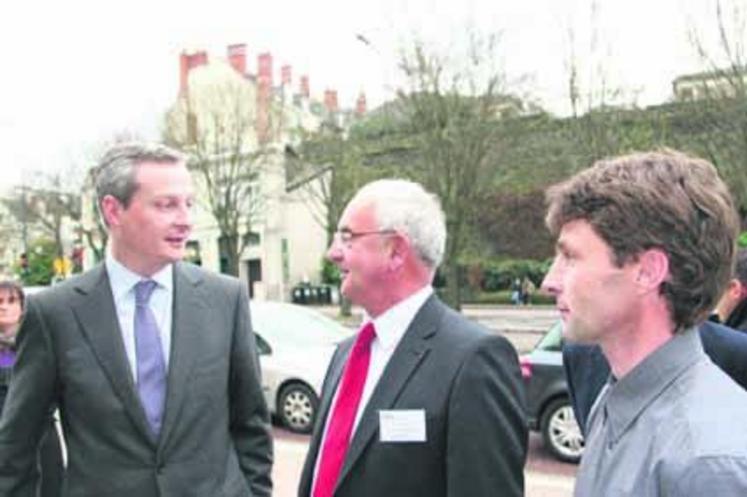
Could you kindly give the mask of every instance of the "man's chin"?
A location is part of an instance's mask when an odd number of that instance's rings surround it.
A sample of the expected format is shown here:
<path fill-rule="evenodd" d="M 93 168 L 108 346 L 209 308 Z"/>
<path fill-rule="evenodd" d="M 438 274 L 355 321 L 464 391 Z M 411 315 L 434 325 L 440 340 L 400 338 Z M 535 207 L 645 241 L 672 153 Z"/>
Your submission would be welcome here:
<path fill-rule="evenodd" d="M 594 336 L 596 335 L 590 330 L 582 325 L 569 321 L 564 323 L 563 330 L 563 339 L 569 342 L 580 344 L 591 344 L 595 343 Z"/>

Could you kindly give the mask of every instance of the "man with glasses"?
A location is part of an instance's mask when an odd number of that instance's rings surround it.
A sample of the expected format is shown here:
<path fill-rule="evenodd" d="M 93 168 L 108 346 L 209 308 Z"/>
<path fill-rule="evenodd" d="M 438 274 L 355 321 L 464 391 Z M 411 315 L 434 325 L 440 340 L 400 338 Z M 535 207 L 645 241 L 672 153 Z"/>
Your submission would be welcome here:
<path fill-rule="evenodd" d="M 417 184 L 402 180 L 379 180 L 364 186 L 348 204 L 339 222 L 338 230 L 327 255 L 339 268 L 342 276 L 341 293 L 368 313 L 359 334 L 342 343 L 333 357 L 324 383 L 319 412 L 299 488 L 299 497 L 396 497 L 425 496 L 516 497 L 524 495 L 523 468 L 526 456 L 527 434 L 521 376 L 515 349 L 503 337 L 492 335 L 445 306 L 434 294 L 430 284 L 443 255 L 446 236 L 444 216 L 437 198 Z"/>

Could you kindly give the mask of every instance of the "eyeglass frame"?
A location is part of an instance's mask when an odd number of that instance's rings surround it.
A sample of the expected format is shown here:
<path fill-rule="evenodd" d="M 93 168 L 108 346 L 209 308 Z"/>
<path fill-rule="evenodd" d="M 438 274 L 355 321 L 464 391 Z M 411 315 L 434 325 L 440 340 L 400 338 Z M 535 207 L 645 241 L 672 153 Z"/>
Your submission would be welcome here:
<path fill-rule="evenodd" d="M 333 239 L 349 246 L 354 240 L 367 236 L 374 235 L 394 235 L 398 234 L 398 231 L 394 229 L 387 229 L 364 231 L 357 232 L 347 228 L 343 228 L 335 231 L 333 235 Z"/>

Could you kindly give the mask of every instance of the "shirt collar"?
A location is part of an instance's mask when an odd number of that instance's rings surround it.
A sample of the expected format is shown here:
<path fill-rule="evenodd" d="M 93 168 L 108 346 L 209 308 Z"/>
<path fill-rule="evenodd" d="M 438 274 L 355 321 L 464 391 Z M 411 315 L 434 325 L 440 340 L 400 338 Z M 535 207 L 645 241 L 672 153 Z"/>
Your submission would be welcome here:
<path fill-rule="evenodd" d="M 399 341 L 413 320 L 415 316 L 424 303 L 433 294 L 433 288 L 429 285 L 427 285 L 392 307 L 373 320 L 372 319 L 376 333 L 376 337 L 384 349 L 393 348 Z"/>
<path fill-rule="evenodd" d="M 110 282 L 114 299 L 117 301 L 124 297 L 137 283 L 144 279 L 142 276 L 132 271 L 115 259 L 111 252 L 107 251 L 105 263 L 107 272 Z M 173 285 L 173 264 L 168 264 L 149 278 L 158 284 L 158 288 L 163 288 L 171 292 Z"/>
<path fill-rule="evenodd" d="M 670 384 L 693 364 L 702 359 L 705 355 L 697 328 L 694 327 L 682 333 L 678 333 L 671 339 L 648 356 L 630 372 L 618 380 L 610 380 L 609 393 L 604 409 L 610 426 L 611 441 L 617 441 L 635 421 L 638 417 Z"/>

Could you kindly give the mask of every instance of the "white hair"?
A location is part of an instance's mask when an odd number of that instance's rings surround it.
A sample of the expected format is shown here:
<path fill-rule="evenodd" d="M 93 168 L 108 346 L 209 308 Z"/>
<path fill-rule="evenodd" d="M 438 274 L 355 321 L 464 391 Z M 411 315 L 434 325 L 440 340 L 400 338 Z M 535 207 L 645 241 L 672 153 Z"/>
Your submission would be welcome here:
<path fill-rule="evenodd" d="M 420 184 L 402 179 L 380 179 L 367 184 L 360 189 L 350 203 L 373 205 L 379 230 L 394 230 L 407 236 L 422 261 L 431 269 L 435 270 L 441 263 L 445 249 L 446 237 L 445 217 L 438 197 L 434 194 L 427 192 Z"/>

